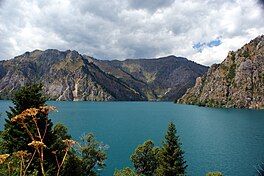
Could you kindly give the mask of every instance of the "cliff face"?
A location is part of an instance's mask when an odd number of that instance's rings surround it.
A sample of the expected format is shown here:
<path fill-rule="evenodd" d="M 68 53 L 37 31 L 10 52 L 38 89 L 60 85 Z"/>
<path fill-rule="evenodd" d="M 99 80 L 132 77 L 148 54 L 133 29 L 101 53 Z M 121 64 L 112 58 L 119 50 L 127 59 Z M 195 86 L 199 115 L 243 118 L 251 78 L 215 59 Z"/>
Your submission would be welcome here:
<path fill-rule="evenodd" d="M 213 107 L 225 107 L 248 108 L 264 108 L 264 36 L 262 35 L 253 40 L 249 43 L 245 45 L 240 49 L 235 52 L 229 52 L 227 58 L 220 64 L 213 64 L 205 76 L 197 78 L 196 83 L 194 87 L 188 90 L 184 96 L 178 100 L 179 103 L 192 104 Z"/>
<path fill-rule="evenodd" d="M 75 51 L 67 51 L 63 52 L 56 50 L 51 49 L 44 51 L 36 50 L 32 52 L 27 52 L 10 60 L 4 61 L 0 61 L 0 98 L 10 98 L 12 92 L 28 82 L 42 82 L 44 85 L 44 91 L 49 98 L 55 100 L 83 100 L 98 101 L 121 100 L 131 101 L 154 100 L 173 100 L 182 96 L 189 87 L 193 86 L 197 77 L 202 75 L 207 71 L 207 67 L 199 65 L 184 58 L 179 58 L 172 56 L 156 59 L 148 59 L 117 61 L 118 60 L 110 61 L 97 60 L 89 56 L 81 55 Z"/>
<path fill-rule="evenodd" d="M 137 90 L 149 100 L 174 100 L 179 98 L 185 93 L 188 88 L 192 87 L 195 83 L 196 78 L 206 73 L 208 68 L 188 60 L 186 58 L 171 56 L 167 56 L 169 57 L 165 57 L 154 59 L 129 59 L 122 61 L 115 60 L 111 61 L 95 60 L 97 59 L 90 58 L 92 62 L 100 67 L 104 71 L 113 75 L 119 78 L 125 82 L 136 90 Z"/>
<path fill-rule="evenodd" d="M 30 53 L 28 52 L 11 60 L 0 62 L 0 92 L 1 98 L 10 98 L 12 91 L 17 89 L 28 82 L 42 82 L 44 85 L 44 91 L 50 99 L 59 100 L 87 100 L 96 101 L 119 100 L 144 100 L 144 97 L 121 81 L 111 75 L 107 74 L 101 70 L 95 65 L 91 63 L 76 51 L 71 51 L 61 52 L 57 50 L 53 50 L 39 51 L 37 50 Z"/>

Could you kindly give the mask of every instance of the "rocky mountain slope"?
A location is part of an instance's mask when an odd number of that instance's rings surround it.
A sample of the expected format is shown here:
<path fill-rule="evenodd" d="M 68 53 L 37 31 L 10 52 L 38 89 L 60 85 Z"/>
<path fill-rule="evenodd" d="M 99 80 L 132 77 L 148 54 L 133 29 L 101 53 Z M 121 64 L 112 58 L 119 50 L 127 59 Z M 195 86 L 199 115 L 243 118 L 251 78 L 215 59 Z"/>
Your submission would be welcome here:
<path fill-rule="evenodd" d="M 264 35 L 262 35 L 253 40 L 249 43 L 245 45 L 240 49 L 235 52 L 229 52 L 227 58 L 220 64 L 213 64 L 205 76 L 197 78 L 196 83 L 194 87 L 188 90 L 184 96 L 177 101 L 180 103 L 193 104 L 212 107 L 225 107 L 248 108 L 264 108 Z"/>
<path fill-rule="evenodd" d="M 171 56 L 167 56 L 169 57 L 165 57 L 154 59 L 128 59 L 123 61 L 115 60 L 110 61 L 98 60 L 91 58 L 89 58 L 93 63 L 99 66 L 102 70 L 119 78 L 130 86 L 134 89 L 145 95 L 147 99 L 152 100 L 174 100 L 179 98 L 185 93 L 187 89 L 193 86 L 197 77 L 205 74 L 208 68 L 188 60 L 186 58 Z"/>
<path fill-rule="evenodd" d="M 91 63 L 76 51 L 69 51 L 61 52 L 57 50 L 51 50 L 41 51 L 37 50 L 32 52 L 28 52 L 11 60 L 0 62 L 0 94 L 2 98 L 9 98 L 11 92 L 28 82 L 42 82 L 45 87 L 45 92 L 51 99 L 60 100 L 93 100 L 97 101 L 102 100 L 146 100 L 140 94 L 115 77 L 104 72 L 95 65 Z"/>
<path fill-rule="evenodd" d="M 116 61 L 107 61 L 97 60 L 91 57 L 79 54 L 78 52 L 69 50 L 64 52 L 56 50 L 50 49 L 44 51 L 36 50 L 32 52 L 27 52 L 10 60 L 4 61 L 0 61 L 0 98 L 10 98 L 12 92 L 28 82 L 42 82 L 44 85 L 45 92 L 50 99 L 59 100 L 85 100 L 98 101 L 121 100 L 133 101 L 152 100 L 172 100 L 181 97 L 188 88 L 194 85 L 195 79 L 203 74 L 207 71 L 207 67 L 202 66 L 183 58 L 178 58 L 174 56 L 170 56 L 165 58 L 153 59 Z"/>

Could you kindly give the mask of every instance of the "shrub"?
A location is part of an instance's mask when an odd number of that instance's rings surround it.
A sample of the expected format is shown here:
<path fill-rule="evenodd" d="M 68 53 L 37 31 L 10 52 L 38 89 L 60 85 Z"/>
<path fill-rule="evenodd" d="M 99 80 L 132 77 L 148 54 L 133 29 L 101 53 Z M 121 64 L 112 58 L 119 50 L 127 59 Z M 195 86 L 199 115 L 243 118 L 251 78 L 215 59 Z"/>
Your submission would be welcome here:
<path fill-rule="evenodd" d="M 142 176 L 144 175 L 140 175 L 136 174 L 136 172 L 130 168 L 128 167 L 125 168 L 121 170 L 117 170 L 114 172 L 114 176 Z"/>
<path fill-rule="evenodd" d="M 224 175 L 220 172 L 210 172 L 205 175 L 207 176 L 222 176 Z"/>

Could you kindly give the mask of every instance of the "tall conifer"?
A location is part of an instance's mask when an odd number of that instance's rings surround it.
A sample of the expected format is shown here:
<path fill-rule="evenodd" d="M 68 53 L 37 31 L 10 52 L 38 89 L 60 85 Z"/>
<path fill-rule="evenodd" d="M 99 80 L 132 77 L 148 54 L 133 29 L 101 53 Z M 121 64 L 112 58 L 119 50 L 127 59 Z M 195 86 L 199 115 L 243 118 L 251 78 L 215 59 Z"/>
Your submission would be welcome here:
<path fill-rule="evenodd" d="M 184 159 L 184 153 L 182 149 L 181 150 L 181 145 L 179 137 L 175 134 L 177 133 L 175 125 L 171 122 L 169 124 L 167 132 L 165 136 L 165 140 L 163 141 L 163 145 L 160 150 L 159 153 L 159 165 L 156 171 L 158 176 L 172 176 L 185 175 L 186 173 L 186 169 L 187 167 L 186 162 Z"/>

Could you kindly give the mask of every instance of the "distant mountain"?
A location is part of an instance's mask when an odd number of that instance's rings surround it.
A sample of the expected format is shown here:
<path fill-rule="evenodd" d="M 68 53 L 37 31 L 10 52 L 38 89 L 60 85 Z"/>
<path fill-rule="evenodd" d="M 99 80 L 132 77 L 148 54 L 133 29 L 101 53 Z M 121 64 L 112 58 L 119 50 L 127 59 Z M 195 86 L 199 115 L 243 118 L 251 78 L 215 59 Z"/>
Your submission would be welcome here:
<path fill-rule="evenodd" d="M 193 104 L 212 107 L 225 107 L 248 108 L 264 108 L 264 35 L 263 35 L 256 38 L 249 43 L 245 45 L 240 49 L 235 52 L 230 52 L 225 60 L 220 64 L 213 64 L 205 76 L 197 78 L 196 83 L 194 87 L 188 90 L 184 96 L 177 101 L 180 103 Z"/>
<path fill-rule="evenodd" d="M 135 101 L 158 100 L 172 100 L 181 97 L 189 87 L 193 86 L 197 77 L 202 75 L 207 71 L 207 67 L 195 63 L 184 58 L 172 56 L 156 59 L 145 59 L 118 61 L 117 60 L 111 61 L 98 60 L 88 56 L 79 54 L 77 51 L 72 51 L 68 50 L 64 52 L 52 49 L 49 49 L 44 51 L 36 50 L 32 52 L 27 52 L 10 60 L 4 61 L 0 61 L 0 98 L 7 99 L 11 97 L 12 92 L 28 82 L 42 82 L 44 85 L 44 91 L 49 98 L 55 100 L 75 100 L 104 101 L 118 100 Z"/>
<path fill-rule="evenodd" d="M 119 78 L 131 87 L 139 92 L 143 95 L 149 100 L 166 100 L 171 101 L 179 98 L 185 93 L 188 88 L 192 87 L 195 83 L 196 78 L 206 73 L 208 68 L 188 60 L 186 58 L 171 56 L 159 58 L 151 59 L 128 59 L 123 61 L 115 60 L 110 61 L 100 60 L 89 58 L 91 62 L 92 62 L 106 72 Z"/>

